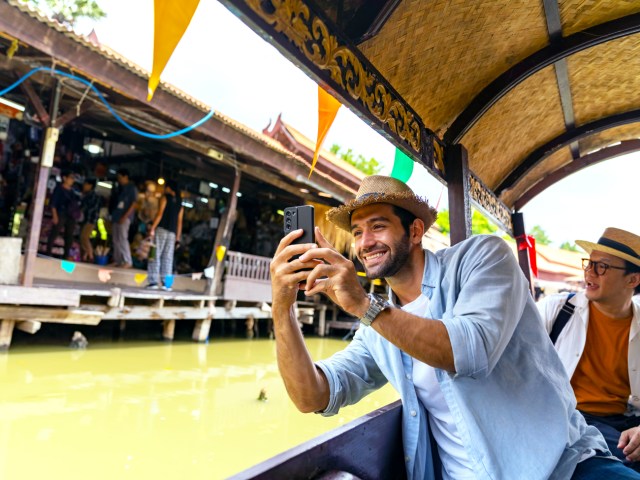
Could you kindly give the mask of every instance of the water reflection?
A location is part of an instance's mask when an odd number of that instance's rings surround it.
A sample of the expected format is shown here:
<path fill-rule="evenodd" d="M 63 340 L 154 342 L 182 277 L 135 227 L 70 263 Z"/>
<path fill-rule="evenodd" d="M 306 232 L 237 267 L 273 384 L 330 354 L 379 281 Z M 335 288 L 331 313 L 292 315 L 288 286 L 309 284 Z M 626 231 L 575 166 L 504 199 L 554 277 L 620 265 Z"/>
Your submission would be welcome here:
<path fill-rule="evenodd" d="M 0 478 L 8 480 L 31 478 L 99 479 L 224 478 L 397 399 L 397 394 L 388 386 L 330 419 L 298 413 L 287 397 L 275 363 L 275 342 L 268 340 L 221 340 L 205 344 L 122 344 L 101 346 L 92 343 L 88 350 L 62 350 L 43 347 L 14 349 L 0 358 Z M 307 339 L 313 358 L 323 358 L 344 347 L 346 343 L 333 339 Z M 262 390 L 268 401 L 257 400 Z"/>

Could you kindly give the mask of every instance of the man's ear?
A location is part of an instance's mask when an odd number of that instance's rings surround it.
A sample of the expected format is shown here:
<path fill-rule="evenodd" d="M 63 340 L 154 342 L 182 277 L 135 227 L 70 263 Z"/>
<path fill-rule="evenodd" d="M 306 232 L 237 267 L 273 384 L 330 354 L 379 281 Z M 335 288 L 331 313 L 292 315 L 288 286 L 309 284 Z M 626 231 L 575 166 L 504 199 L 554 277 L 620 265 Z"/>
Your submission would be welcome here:
<path fill-rule="evenodd" d="M 421 219 L 415 218 L 410 227 L 410 238 L 413 243 L 420 244 L 425 233 L 424 228 L 424 223 Z"/>
<path fill-rule="evenodd" d="M 639 284 L 640 286 L 640 273 L 630 273 L 629 276 L 628 282 L 631 287 L 635 289 Z"/>

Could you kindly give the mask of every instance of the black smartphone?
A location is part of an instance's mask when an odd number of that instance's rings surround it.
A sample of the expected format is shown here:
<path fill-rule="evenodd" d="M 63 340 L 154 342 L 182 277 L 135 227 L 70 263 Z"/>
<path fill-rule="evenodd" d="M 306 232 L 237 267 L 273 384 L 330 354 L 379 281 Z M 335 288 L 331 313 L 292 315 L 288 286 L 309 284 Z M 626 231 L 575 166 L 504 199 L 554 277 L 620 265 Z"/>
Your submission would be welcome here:
<path fill-rule="evenodd" d="M 286 235 L 292 231 L 299 229 L 303 229 L 304 231 L 303 235 L 292 242 L 294 244 L 315 243 L 314 226 L 315 226 L 314 217 L 314 207 L 309 205 L 302 205 L 304 206 L 287 207 L 284 211 L 284 234 Z"/>

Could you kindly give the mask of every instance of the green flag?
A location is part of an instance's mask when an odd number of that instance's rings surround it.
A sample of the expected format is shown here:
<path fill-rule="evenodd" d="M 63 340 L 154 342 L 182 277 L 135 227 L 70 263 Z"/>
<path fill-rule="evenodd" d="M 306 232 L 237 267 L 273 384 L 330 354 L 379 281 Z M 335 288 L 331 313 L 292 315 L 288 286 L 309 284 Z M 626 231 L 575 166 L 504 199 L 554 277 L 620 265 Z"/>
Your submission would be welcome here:
<path fill-rule="evenodd" d="M 406 183 L 412 175 L 414 163 L 412 159 L 403 152 L 400 149 L 396 148 L 394 163 L 391 174 L 390 176 Z"/>

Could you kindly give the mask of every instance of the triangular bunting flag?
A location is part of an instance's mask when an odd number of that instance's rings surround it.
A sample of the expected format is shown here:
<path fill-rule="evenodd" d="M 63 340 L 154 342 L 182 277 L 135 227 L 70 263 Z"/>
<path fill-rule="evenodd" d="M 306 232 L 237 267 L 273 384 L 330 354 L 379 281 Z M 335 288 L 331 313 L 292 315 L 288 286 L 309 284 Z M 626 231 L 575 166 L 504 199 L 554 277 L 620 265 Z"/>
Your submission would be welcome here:
<path fill-rule="evenodd" d="M 214 273 L 215 269 L 212 265 L 212 267 L 208 267 L 204 269 L 204 273 L 203 271 L 205 277 L 211 279 L 214 277 Z"/>
<path fill-rule="evenodd" d="M 70 261 L 62 260 L 61 262 L 61 266 L 62 270 L 69 274 L 73 273 L 76 267 L 75 263 Z"/>
<path fill-rule="evenodd" d="M 318 127 L 316 144 L 309 176 L 310 177 L 316 165 L 320 149 L 341 105 L 339 101 L 325 91 L 322 87 L 318 86 Z"/>
<path fill-rule="evenodd" d="M 399 180 L 405 183 L 408 181 L 412 174 L 414 166 L 414 161 L 398 148 L 397 147 L 395 153 L 394 164 L 390 176 Z"/>
<path fill-rule="evenodd" d="M 98 277 L 100 281 L 104 283 L 108 282 L 111 278 L 112 270 L 103 269 L 99 269 L 98 273 Z"/>
<path fill-rule="evenodd" d="M 191 274 L 192 281 L 193 280 L 199 280 L 202 278 L 203 274 L 203 272 L 195 272 Z"/>
<path fill-rule="evenodd" d="M 139 285 L 146 280 L 148 274 L 138 273 L 134 276 L 135 283 Z"/>
<path fill-rule="evenodd" d="M 154 0 L 154 42 L 153 63 L 152 72 L 149 78 L 148 87 L 148 100 L 150 101 L 159 83 L 161 74 L 187 28 L 199 4 L 199 0 Z"/>

